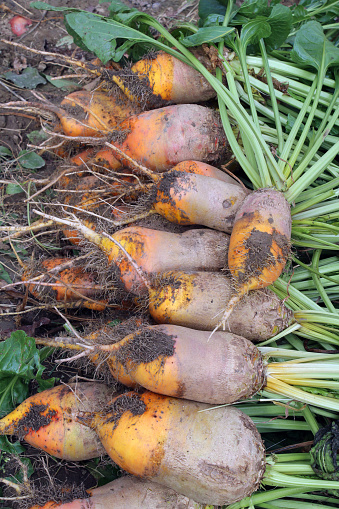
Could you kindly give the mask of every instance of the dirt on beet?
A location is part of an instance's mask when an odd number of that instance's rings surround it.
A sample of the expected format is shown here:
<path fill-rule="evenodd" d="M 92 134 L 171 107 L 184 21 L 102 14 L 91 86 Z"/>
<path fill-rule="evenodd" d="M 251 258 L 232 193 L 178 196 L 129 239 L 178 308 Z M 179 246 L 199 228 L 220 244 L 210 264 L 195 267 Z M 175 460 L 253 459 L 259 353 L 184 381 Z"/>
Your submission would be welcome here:
<path fill-rule="evenodd" d="M 283 262 L 282 257 L 285 261 L 290 253 L 290 244 L 287 238 L 274 229 L 272 233 L 263 232 L 254 228 L 244 243 L 247 253 L 243 266 L 243 271 L 238 270 L 238 280 L 240 284 L 245 283 L 253 277 L 259 276 L 262 272 L 263 268 L 273 267 Z M 273 243 L 274 241 L 282 252 L 282 256 L 276 256 L 272 253 Z"/>
<path fill-rule="evenodd" d="M 47 405 L 33 403 L 30 407 L 28 411 L 15 423 L 14 430 L 14 434 L 18 436 L 21 439 L 31 431 L 38 431 L 40 428 L 49 424 L 57 414 L 56 410 L 48 409 Z"/>
<path fill-rule="evenodd" d="M 112 423 L 112 431 L 114 431 L 118 425 L 120 419 L 125 412 L 130 412 L 134 416 L 141 415 L 147 410 L 146 404 L 142 400 L 139 395 L 133 393 L 119 396 L 110 406 L 105 409 L 105 413 L 102 417 L 101 424 L 107 424 Z"/>
<path fill-rule="evenodd" d="M 148 363 L 158 359 L 164 360 L 164 359 L 173 355 L 175 351 L 175 341 L 172 336 L 158 330 L 150 329 L 144 329 L 137 333 L 119 349 L 117 359 L 124 364 L 130 362 L 138 364 L 141 363 Z"/>

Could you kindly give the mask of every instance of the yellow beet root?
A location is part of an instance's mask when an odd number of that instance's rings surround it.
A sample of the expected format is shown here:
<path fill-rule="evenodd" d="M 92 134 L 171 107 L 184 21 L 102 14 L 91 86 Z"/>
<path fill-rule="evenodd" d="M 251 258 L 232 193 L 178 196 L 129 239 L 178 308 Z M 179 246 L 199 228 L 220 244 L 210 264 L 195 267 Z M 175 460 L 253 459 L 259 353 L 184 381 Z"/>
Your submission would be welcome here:
<path fill-rule="evenodd" d="M 123 70 L 120 74 L 111 76 L 114 81 L 123 91 L 130 100 L 148 109 L 156 108 L 171 103 L 179 104 L 182 103 L 194 103 L 207 100 L 213 98 L 216 94 L 213 88 L 201 74 L 190 66 L 182 62 L 170 54 L 160 51 L 154 57 L 149 56 L 138 61 L 132 66 L 130 71 Z M 203 58 L 201 52 L 198 57 Z M 206 57 L 204 63 L 209 62 Z M 197 54 L 197 49 L 192 50 Z"/>
<path fill-rule="evenodd" d="M 225 308 L 233 295 L 233 284 L 231 278 L 219 273 L 205 272 L 193 272 L 171 271 L 163 274 L 156 285 L 149 289 L 149 311 L 156 323 L 170 323 L 200 330 L 212 330 L 216 327 Z M 293 314 L 273 292 L 268 289 L 250 292 L 246 298 L 240 300 L 234 307 L 227 321 L 226 330 L 256 342 L 266 340 L 288 327 L 294 320 Z"/>
<path fill-rule="evenodd" d="M 84 413 L 79 415 L 78 419 L 96 430 L 107 452 L 113 460 L 126 471 L 140 477 L 159 483 L 201 503 L 220 505 L 230 504 L 252 494 L 258 487 L 265 471 L 265 453 L 260 435 L 251 419 L 234 407 L 217 408 L 208 413 L 208 405 L 159 395 L 149 392 L 141 394 L 131 392 L 119 396 L 113 400 L 110 410 L 95 414 Z"/>
<path fill-rule="evenodd" d="M 209 332 L 195 330 L 175 325 L 156 325 L 143 328 L 114 343 L 97 347 L 107 354 L 106 361 L 112 374 L 116 379 L 129 386 L 138 384 L 147 389 L 160 394 L 213 404 L 226 404 L 250 397 L 260 390 L 265 380 L 263 360 L 259 351 L 249 340 L 228 332 L 219 332 L 215 334 L 212 341 L 208 342 Z"/>

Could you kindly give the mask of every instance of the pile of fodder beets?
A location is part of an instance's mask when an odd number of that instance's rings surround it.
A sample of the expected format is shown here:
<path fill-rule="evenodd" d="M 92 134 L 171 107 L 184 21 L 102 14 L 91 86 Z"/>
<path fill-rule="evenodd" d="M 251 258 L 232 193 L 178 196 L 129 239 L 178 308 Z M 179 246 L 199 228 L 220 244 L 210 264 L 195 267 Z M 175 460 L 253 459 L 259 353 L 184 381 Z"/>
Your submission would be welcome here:
<path fill-rule="evenodd" d="M 36 343 L 72 351 L 75 357 L 84 357 L 99 371 L 104 369 L 124 386 L 118 393 L 107 384 L 92 381 L 55 387 L 32 396 L 0 421 L 0 434 L 15 435 L 56 457 L 71 461 L 82 461 L 106 454 L 128 474 L 69 503 L 50 501 L 33 508 L 128 508 L 201 508 L 210 505 L 230 505 L 254 493 L 265 478 L 267 464 L 262 438 L 250 418 L 232 404 L 266 389 L 286 395 L 286 385 L 301 385 L 293 365 L 269 362 L 267 356 L 253 343 L 268 340 L 297 323 L 298 315 L 268 287 L 278 279 L 291 255 L 291 208 L 283 193 L 272 186 L 248 189 L 239 178 L 221 169 L 234 161 L 214 102 L 207 106 L 189 103 L 213 100 L 216 92 L 195 69 L 162 52 L 134 64 L 127 81 L 117 73 L 113 85 L 102 84 L 98 89 L 77 91 L 65 97 L 60 106 L 33 104 L 24 106 L 54 112 L 58 120 L 53 129 L 74 146 L 87 145 L 69 159 L 66 145 L 57 151 L 67 164 L 50 180 L 58 199 L 49 204 L 49 213 L 36 210 L 41 219 L 38 228 L 59 225 L 64 238 L 73 244 L 78 256 L 46 258 L 24 268 L 22 280 L 32 295 L 46 303 L 63 304 L 66 309 L 84 307 L 107 318 L 113 307 L 136 317 L 134 327 L 126 331 L 102 324 L 87 334 L 56 338 L 36 338 Z M 190 85 L 183 95 L 176 81 L 178 76 Z M 287 381 L 279 381 L 279 368 L 288 370 Z M 292 397 L 308 402 L 300 388 Z"/>

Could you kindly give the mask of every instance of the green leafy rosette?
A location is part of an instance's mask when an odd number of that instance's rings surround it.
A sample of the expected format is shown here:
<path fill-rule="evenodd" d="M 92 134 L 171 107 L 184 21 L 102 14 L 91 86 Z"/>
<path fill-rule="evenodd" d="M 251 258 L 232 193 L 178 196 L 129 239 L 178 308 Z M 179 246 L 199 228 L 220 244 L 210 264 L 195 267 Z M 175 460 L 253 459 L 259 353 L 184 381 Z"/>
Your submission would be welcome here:
<path fill-rule="evenodd" d="M 316 475 L 323 479 L 339 481 L 339 467 L 338 462 L 339 458 L 338 454 L 339 446 L 339 421 L 335 421 L 329 425 L 321 429 L 315 434 L 314 445 L 310 452 L 312 464 L 311 465 Z M 329 493 L 339 497 L 339 490 L 329 490 Z"/>

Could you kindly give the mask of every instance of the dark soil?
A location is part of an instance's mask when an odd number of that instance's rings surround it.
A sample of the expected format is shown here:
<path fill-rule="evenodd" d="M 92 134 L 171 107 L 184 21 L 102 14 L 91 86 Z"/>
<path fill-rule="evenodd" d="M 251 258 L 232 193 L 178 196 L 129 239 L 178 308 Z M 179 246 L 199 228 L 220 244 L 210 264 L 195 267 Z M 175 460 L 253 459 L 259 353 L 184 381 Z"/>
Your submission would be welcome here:
<path fill-rule="evenodd" d="M 182 172 L 173 171 L 165 174 L 149 194 L 149 208 L 156 204 L 162 205 L 163 204 L 168 206 L 169 216 L 172 210 L 175 210 L 174 214 L 180 212 L 180 223 L 185 224 L 190 224 L 189 218 L 183 209 L 178 209 L 177 205 L 190 190 L 192 186 L 190 176 L 186 175 L 183 176 Z"/>
<path fill-rule="evenodd" d="M 119 361 L 123 363 L 130 361 L 137 364 L 142 363 L 148 363 L 158 359 L 163 362 L 164 358 L 172 356 L 175 351 L 175 342 L 173 337 L 161 331 L 148 329 L 146 329 L 135 335 L 134 338 L 126 343 L 119 349 L 118 356 Z"/>
<path fill-rule="evenodd" d="M 34 431 L 38 431 L 42 426 L 48 425 L 56 414 L 56 410 L 47 410 L 47 405 L 41 405 L 33 404 L 30 408 L 28 412 L 19 420 L 16 426 L 15 434 L 22 439 L 30 430 Z"/>
<path fill-rule="evenodd" d="M 122 415 L 128 411 L 134 416 L 138 415 L 142 415 L 147 409 L 145 404 L 142 400 L 139 395 L 133 394 L 129 395 L 122 395 L 117 398 L 114 402 L 107 410 L 104 417 L 102 422 L 105 424 L 112 423 L 112 431 L 116 428 Z"/>

